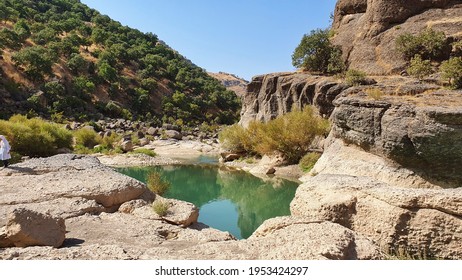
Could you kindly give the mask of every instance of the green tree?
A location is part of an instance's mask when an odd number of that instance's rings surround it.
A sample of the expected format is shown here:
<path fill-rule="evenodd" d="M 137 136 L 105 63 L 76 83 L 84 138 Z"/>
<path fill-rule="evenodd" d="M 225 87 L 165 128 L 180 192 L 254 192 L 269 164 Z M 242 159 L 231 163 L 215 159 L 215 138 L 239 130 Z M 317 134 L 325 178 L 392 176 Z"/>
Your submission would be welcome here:
<path fill-rule="evenodd" d="M 48 82 L 44 84 L 43 89 L 48 99 L 54 101 L 58 99 L 64 95 L 65 93 L 65 87 L 60 82 L 56 82 L 55 81 L 51 82 Z"/>
<path fill-rule="evenodd" d="M 417 78 L 421 80 L 426 76 L 427 76 L 433 73 L 430 60 L 423 60 L 420 55 L 416 54 L 411 60 L 410 62 L 410 66 L 407 68 L 407 72 L 412 76 Z"/>
<path fill-rule="evenodd" d="M 448 47 L 448 43 L 446 39 L 444 32 L 439 32 L 434 30 L 428 27 L 427 29 L 416 35 L 410 33 L 406 33 L 401 35 L 397 37 L 396 42 L 396 46 L 397 50 L 401 52 L 407 59 L 411 59 L 416 55 L 420 55 L 422 59 L 426 59 L 432 60 L 441 58 L 445 55 L 445 51 Z"/>
<path fill-rule="evenodd" d="M 441 64 L 440 69 L 442 73 L 442 77 L 443 79 L 447 79 L 451 87 L 455 89 L 462 88 L 462 58 L 460 57 L 454 57 L 446 61 L 445 61 Z"/>
<path fill-rule="evenodd" d="M 109 35 L 108 34 L 104 29 L 98 28 L 94 28 L 91 35 L 91 41 L 97 44 L 99 44 L 104 43 L 106 39 L 107 39 Z"/>
<path fill-rule="evenodd" d="M 28 47 L 21 50 L 14 54 L 12 58 L 16 65 L 22 67 L 24 71 L 31 79 L 35 80 L 39 80 L 43 79 L 43 76 L 52 73 L 52 69 L 53 61 L 51 56 L 45 48 L 41 46 L 34 46 L 32 47 Z"/>
<path fill-rule="evenodd" d="M 13 49 L 20 49 L 21 45 L 20 40 L 16 32 L 7 28 L 2 28 L 0 31 L 0 46 L 7 47 Z"/>
<path fill-rule="evenodd" d="M 88 68 L 88 64 L 87 62 L 80 54 L 76 53 L 72 53 L 67 63 L 68 68 L 75 74 L 86 72 L 86 71 Z"/>
<path fill-rule="evenodd" d="M 339 47 L 333 45 L 330 41 L 330 31 L 327 29 L 318 29 L 316 30 L 312 30 L 310 34 L 305 34 L 300 43 L 295 50 L 292 56 L 292 63 L 295 67 L 314 72 L 327 73 L 336 73 L 344 70 L 343 62 L 341 59 L 341 51 Z"/>
<path fill-rule="evenodd" d="M 38 33 L 33 34 L 32 39 L 35 43 L 40 45 L 44 45 L 51 42 L 58 41 L 59 39 L 57 36 L 57 31 L 49 27 L 45 27 L 45 28 L 37 32 Z"/>
<path fill-rule="evenodd" d="M 19 40 L 22 42 L 28 38 L 31 34 L 30 28 L 26 20 L 22 19 L 19 19 L 14 26 L 14 30 L 18 36 Z"/>
<path fill-rule="evenodd" d="M 96 87 L 94 83 L 84 76 L 80 76 L 75 78 L 72 84 L 72 90 L 74 94 L 82 99 L 90 101 L 91 100 L 91 96 L 94 92 L 96 89 Z"/>
<path fill-rule="evenodd" d="M 6 5 L 4 3 L 0 3 L 0 21 L 5 22 L 8 18 L 8 14 Z"/>
<path fill-rule="evenodd" d="M 116 81 L 118 76 L 117 74 L 117 70 L 112 67 L 108 62 L 104 61 L 102 63 L 98 64 L 98 75 L 106 81 L 108 82 L 112 82 Z"/>

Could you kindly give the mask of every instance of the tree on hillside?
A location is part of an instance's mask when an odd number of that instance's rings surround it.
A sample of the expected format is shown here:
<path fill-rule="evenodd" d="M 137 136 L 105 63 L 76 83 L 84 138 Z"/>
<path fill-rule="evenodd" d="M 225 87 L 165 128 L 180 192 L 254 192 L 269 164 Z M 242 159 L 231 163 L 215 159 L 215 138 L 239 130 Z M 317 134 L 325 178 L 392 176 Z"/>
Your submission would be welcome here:
<path fill-rule="evenodd" d="M 41 46 L 35 46 L 31 47 L 28 47 L 21 50 L 14 54 L 12 58 L 16 65 L 22 67 L 27 75 L 33 80 L 42 80 L 44 75 L 51 74 L 52 70 L 53 61 L 50 54 L 49 55 L 48 50 Z"/>
<path fill-rule="evenodd" d="M 429 28 L 416 35 L 409 33 L 405 33 L 397 37 L 396 44 L 397 50 L 401 52 L 409 60 L 416 55 L 419 55 L 422 59 L 429 60 L 437 60 L 445 57 L 446 50 L 449 46 L 444 32 L 436 31 L 430 28 Z"/>
<path fill-rule="evenodd" d="M 443 79 L 447 79 L 449 83 L 452 88 L 457 89 L 462 88 L 462 58 L 460 57 L 454 57 L 446 61 L 443 62 L 440 67 L 440 71 L 442 72 L 442 77 Z"/>
<path fill-rule="evenodd" d="M 341 72 L 345 69 L 341 56 L 341 50 L 338 46 L 334 46 L 330 41 L 330 33 L 329 29 L 318 29 L 316 30 L 312 30 L 310 34 L 305 34 L 300 43 L 295 50 L 292 56 L 292 63 L 295 67 L 314 72 L 319 72 L 324 74 Z"/>

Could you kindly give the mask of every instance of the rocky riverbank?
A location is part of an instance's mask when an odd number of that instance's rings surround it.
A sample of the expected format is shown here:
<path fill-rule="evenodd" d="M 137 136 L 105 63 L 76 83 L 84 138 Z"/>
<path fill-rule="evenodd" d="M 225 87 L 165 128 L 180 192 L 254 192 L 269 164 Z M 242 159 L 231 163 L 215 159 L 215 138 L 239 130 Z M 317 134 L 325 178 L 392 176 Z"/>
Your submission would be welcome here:
<path fill-rule="evenodd" d="M 197 222 L 197 207 L 188 203 L 153 195 L 143 183 L 120 174 L 102 164 L 94 157 L 67 154 L 47 158 L 30 160 L 0 171 L 0 189 L 3 194 L 0 203 L 0 247 L 0 259 L 377 259 L 383 257 L 378 249 L 370 240 L 338 224 L 302 218 L 278 218 L 267 221 L 247 240 L 236 241 L 229 233 L 215 230 Z M 160 217 L 152 210 L 151 203 L 160 200 L 168 202 L 169 208 L 166 216 Z M 62 225 L 53 230 L 43 228 L 42 219 Z M 49 236 L 57 236 L 52 240 L 61 240 L 61 244 L 48 242 Z M 28 219 L 31 214 L 38 218 L 31 224 Z"/>

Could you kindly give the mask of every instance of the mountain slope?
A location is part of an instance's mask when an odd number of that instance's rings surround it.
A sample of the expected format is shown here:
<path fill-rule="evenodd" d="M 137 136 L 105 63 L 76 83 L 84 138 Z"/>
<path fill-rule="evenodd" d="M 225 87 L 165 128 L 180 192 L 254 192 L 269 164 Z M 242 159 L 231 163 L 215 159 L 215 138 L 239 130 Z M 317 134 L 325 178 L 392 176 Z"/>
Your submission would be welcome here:
<path fill-rule="evenodd" d="M 152 33 L 145 34 L 137 30 L 124 26 L 75 0 L 48 0 L 30 1 L 7 0 L 0 2 L 0 81 L 0 101 L 1 105 L 0 118 L 6 118 L 15 113 L 24 113 L 37 114 L 47 117 L 63 114 L 67 118 L 83 120 L 100 118 L 104 116 L 140 119 L 181 124 L 196 125 L 202 123 L 232 123 L 236 121 L 240 105 L 237 97 L 204 71 L 160 40 Z"/>
<path fill-rule="evenodd" d="M 235 92 L 238 97 L 242 97 L 246 92 L 247 90 L 247 86 L 249 83 L 249 81 L 243 79 L 238 77 L 235 75 L 223 72 L 215 73 L 208 72 L 209 75 L 215 78 L 221 82 L 226 88 L 234 92 Z"/>

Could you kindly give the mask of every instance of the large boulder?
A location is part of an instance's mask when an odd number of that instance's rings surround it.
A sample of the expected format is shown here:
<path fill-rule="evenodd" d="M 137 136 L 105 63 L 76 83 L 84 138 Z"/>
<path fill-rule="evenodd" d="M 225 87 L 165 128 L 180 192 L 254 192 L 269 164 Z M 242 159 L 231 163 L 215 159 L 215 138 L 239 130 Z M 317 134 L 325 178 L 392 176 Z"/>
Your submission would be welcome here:
<path fill-rule="evenodd" d="M 295 199 L 291 203 L 291 215 L 313 219 L 331 221 L 342 224 L 352 230 L 373 240 L 386 251 L 397 252 L 404 249 L 409 255 L 441 258 L 458 259 L 462 258 L 462 221 L 460 217 L 462 213 L 462 189 L 444 190 L 432 190 L 405 188 L 399 188 L 375 181 L 368 177 L 356 177 L 345 175 L 320 174 L 307 181 L 297 191 Z"/>
<path fill-rule="evenodd" d="M 291 203 L 291 215 L 319 221 L 331 221 L 342 225 L 373 240 L 385 251 L 398 252 L 405 250 L 409 255 L 419 257 L 433 257 L 447 259 L 460 259 L 462 255 L 462 188 L 445 189 L 426 180 L 414 172 L 381 157 L 369 153 L 354 145 L 348 145 L 339 139 L 334 139 L 328 147 L 309 175 L 303 178 L 304 183 L 298 188 L 294 199 Z"/>
<path fill-rule="evenodd" d="M 165 134 L 168 138 L 179 140 L 181 140 L 183 136 L 182 135 L 179 131 L 175 130 L 167 130 L 166 129 Z"/>
<path fill-rule="evenodd" d="M 169 199 L 157 196 L 153 204 L 158 203 L 165 203 L 168 207 L 167 212 L 162 218 L 162 219 L 171 223 L 185 227 L 189 226 L 194 223 L 196 223 L 199 216 L 199 210 L 194 204 L 174 199 Z"/>
<path fill-rule="evenodd" d="M 338 0 L 335 11 L 333 26 L 334 34 L 333 43 L 342 47 L 343 54 L 349 68 L 361 70 L 369 74 L 380 75 L 394 73 L 398 73 L 406 67 L 406 62 L 403 56 L 396 50 L 395 41 L 398 36 L 405 33 L 416 34 L 429 27 L 439 31 L 444 31 L 448 37 L 460 38 L 462 7 L 461 1 L 441 0 L 411 0 L 407 1 L 397 0 Z"/>
<path fill-rule="evenodd" d="M 359 234 L 338 224 L 319 220 L 312 220 L 301 217 L 279 217 L 265 221 L 254 233 L 247 241 L 259 253 L 259 258 L 266 259 L 323 259 L 338 260 L 371 259 L 378 259 L 382 258 L 379 248 L 370 240 Z"/>
<path fill-rule="evenodd" d="M 49 215 L 44 214 L 23 208 L 14 209 L 10 215 L 6 227 L 6 233 L 7 239 L 17 247 L 38 246 L 51 246 L 57 248 L 64 244 L 66 229 L 64 219 L 60 218 L 56 218 Z"/>

